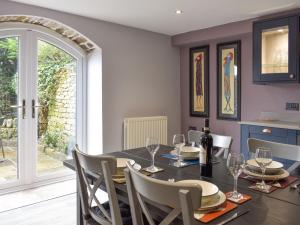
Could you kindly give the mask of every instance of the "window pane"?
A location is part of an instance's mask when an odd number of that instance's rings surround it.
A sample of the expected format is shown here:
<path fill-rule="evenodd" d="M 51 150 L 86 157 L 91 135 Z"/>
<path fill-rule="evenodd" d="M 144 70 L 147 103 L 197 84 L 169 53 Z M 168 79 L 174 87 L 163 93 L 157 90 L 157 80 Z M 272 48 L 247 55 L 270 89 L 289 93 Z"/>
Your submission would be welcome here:
<path fill-rule="evenodd" d="M 67 169 L 63 166 L 63 162 L 71 153 L 71 151 L 76 142 L 76 74 L 77 62 L 75 58 L 61 49 L 45 41 L 39 40 L 38 43 L 38 97 L 40 108 L 39 106 L 38 121 L 38 155 L 37 170 L 39 176 L 53 172 L 58 172 Z"/>
<path fill-rule="evenodd" d="M 18 170 L 18 125 L 18 108 L 11 106 L 16 106 L 18 103 L 18 81 L 19 75 L 18 71 L 19 55 L 19 37 L 7 37 L 3 38 L 0 38 L 0 183 L 3 183 L 7 181 L 15 180 L 19 178 Z"/>

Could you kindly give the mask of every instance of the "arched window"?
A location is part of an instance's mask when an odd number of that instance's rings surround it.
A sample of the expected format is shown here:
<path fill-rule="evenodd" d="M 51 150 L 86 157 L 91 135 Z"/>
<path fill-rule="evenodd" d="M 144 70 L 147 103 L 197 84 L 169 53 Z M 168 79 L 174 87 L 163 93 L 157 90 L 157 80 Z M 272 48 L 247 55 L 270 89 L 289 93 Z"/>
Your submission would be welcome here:
<path fill-rule="evenodd" d="M 2 146 L 2 172 L 0 178 L 0 187 L 9 187 L 18 185 L 31 184 L 36 182 L 63 177 L 71 173 L 63 166 L 62 161 L 68 158 L 75 143 L 86 147 L 86 108 L 87 103 L 86 92 L 86 52 L 71 41 L 47 29 L 31 25 L 11 25 L 0 26 L 0 152 Z"/>

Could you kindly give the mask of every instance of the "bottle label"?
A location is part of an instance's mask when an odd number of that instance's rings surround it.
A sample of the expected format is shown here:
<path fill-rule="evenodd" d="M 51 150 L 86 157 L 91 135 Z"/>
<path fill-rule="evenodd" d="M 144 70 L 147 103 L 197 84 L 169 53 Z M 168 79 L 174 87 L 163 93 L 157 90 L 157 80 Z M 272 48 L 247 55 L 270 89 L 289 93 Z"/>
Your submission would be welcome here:
<path fill-rule="evenodd" d="M 206 150 L 202 147 L 204 146 L 200 145 L 199 160 L 199 161 L 200 164 L 204 164 L 205 166 L 206 162 Z"/>

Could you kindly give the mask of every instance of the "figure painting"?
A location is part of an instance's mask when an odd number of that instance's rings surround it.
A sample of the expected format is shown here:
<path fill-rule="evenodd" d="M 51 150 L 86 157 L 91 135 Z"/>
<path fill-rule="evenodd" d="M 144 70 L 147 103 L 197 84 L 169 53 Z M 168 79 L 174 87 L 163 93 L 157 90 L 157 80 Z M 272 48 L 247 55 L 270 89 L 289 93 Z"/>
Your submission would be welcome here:
<path fill-rule="evenodd" d="M 192 116 L 199 116 L 208 117 L 208 89 L 209 91 L 208 82 L 209 84 L 208 77 L 208 46 L 199 47 L 190 49 L 190 106 L 190 111 Z"/>
<path fill-rule="evenodd" d="M 218 82 L 217 93 L 217 115 L 218 119 L 222 119 L 239 120 L 240 118 L 240 41 L 238 41 L 229 43 L 219 44 L 217 48 L 217 65 L 218 71 L 217 78 Z"/>
<path fill-rule="evenodd" d="M 234 82 L 235 71 L 234 68 L 234 50 L 232 47 L 231 49 L 227 49 L 222 51 L 223 64 L 222 73 L 223 81 L 222 90 L 223 94 L 222 99 L 222 112 L 225 114 L 234 114 L 234 108 L 232 107 L 233 103 L 233 98 L 231 98 L 231 93 L 232 93 L 234 97 L 234 89 L 231 88 L 234 87 L 233 81 Z"/>

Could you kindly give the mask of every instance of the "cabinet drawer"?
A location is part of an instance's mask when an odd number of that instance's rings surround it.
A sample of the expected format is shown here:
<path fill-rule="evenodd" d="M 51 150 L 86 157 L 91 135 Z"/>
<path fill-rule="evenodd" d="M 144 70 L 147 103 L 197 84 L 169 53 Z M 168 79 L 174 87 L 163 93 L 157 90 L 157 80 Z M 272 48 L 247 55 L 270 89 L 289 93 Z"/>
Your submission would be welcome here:
<path fill-rule="evenodd" d="M 288 136 L 288 131 L 290 130 L 279 128 L 270 127 L 260 126 L 250 126 L 249 128 L 249 132 L 255 134 L 271 136 L 276 136 L 283 137 L 283 138 Z"/>

